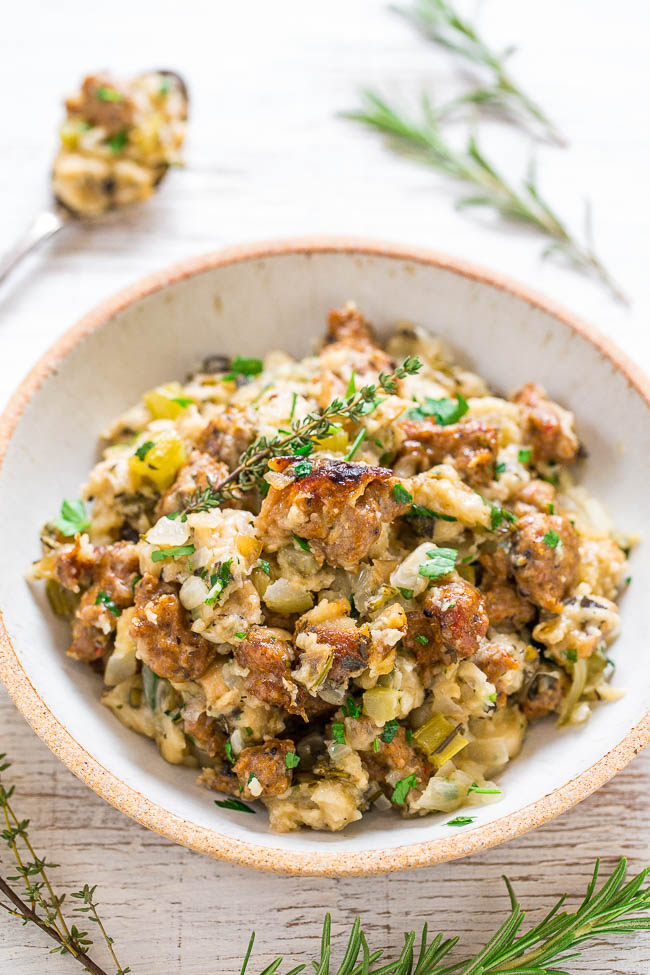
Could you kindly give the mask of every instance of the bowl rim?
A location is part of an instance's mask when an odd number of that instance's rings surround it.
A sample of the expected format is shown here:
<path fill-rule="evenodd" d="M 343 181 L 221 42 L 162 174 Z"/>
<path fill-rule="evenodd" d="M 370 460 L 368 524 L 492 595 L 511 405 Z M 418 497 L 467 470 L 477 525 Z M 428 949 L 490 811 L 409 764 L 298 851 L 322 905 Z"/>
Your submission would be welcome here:
<path fill-rule="evenodd" d="M 558 816 L 595 791 L 632 760 L 650 742 L 650 708 L 616 745 L 587 769 L 562 786 L 518 810 L 489 823 L 452 836 L 406 844 L 386 849 L 350 851 L 315 851 L 280 849 L 234 838 L 184 820 L 132 788 L 98 762 L 50 712 L 29 679 L 11 643 L 0 608 L 0 678 L 16 706 L 46 745 L 75 775 L 102 798 L 140 824 L 181 845 L 231 863 L 283 874 L 332 877 L 377 874 L 434 865 L 482 851 L 514 838 Z M 180 281 L 220 267 L 291 254 L 342 253 L 391 259 L 439 268 L 508 293 L 545 312 L 590 342 L 626 379 L 650 409 L 650 380 L 615 344 L 567 310 L 508 277 L 440 252 L 418 247 L 352 237 L 317 236 L 280 239 L 233 246 L 193 257 L 147 276 L 106 299 L 75 323 L 41 356 L 13 394 L 0 417 L 0 468 L 21 416 L 29 400 L 74 346 L 120 311 L 147 296 Z"/>

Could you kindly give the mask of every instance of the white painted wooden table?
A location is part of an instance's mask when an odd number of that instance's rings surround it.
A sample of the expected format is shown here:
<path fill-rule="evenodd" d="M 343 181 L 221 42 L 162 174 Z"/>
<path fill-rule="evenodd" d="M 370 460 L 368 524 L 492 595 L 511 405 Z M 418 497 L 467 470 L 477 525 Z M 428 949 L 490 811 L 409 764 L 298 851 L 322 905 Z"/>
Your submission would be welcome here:
<path fill-rule="evenodd" d="M 648 261 L 650 239 L 648 101 L 650 7 L 635 0 L 545 1 L 485 0 L 480 20 L 497 45 L 520 44 L 512 68 L 570 137 L 570 149 L 537 148 L 541 183 L 560 211 L 578 224 L 585 196 L 593 198 L 597 240 L 604 256 L 634 300 L 630 311 L 614 304 L 600 288 L 570 271 L 538 262 L 539 242 L 525 233 L 506 232 L 454 212 L 450 194 L 435 175 L 392 156 L 371 136 L 337 117 L 337 112 L 354 106 L 357 87 L 372 82 L 407 97 L 424 84 L 446 96 L 449 91 L 450 60 L 423 41 L 378 0 L 227 4 L 212 0 L 88 3 L 77 0 L 24 0 L 5 11 L 0 76 L 3 128 L 0 248 L 9 245 L 43 200 L 61 98 L 86 70 L 107 66 L 126 73 L 151 66 L 176 68 L 188 77 L 194 101 L 187 170 L 173 173 L 157 198 L 142 211 L 108 218 L 102 227 L 77 227 L 27 263 L 0 294 L 0 396 L 4 400 L 40 352 L 94 303 L 142 275 L 170 262 L 232 242 L 318 232 L 364 235 L 426 245 L 490 265 L 552 295 L 615 338 L 647 370 L 650 366 Z M 64 888 L 98 882 L 107 924 L 135 975 L 207 975 L 236 972 L 251 927 L 258 931 L 258 972 L 276 952 L 298 959 L 303 950 L 313 950 L 324 910 L 331 910 L 336 930 L 360 913 L 375 943 L 398 944 L 401 930 L 426 920 L 476 947 L 501 919 L 507 903 L 499 876 L 506 871 L 530 910 L 545 907 L 560 890 L 581 891 L 595 855 L 603 854 L 607 866 L 624 853 L 636 869 L 649 862 L 650 754 L 641 757 L 594 797 L 547 827 L 484 855 L 438 868 L 374 879 L 302 880 L 256 874 L 194 855 L 142 829 L 95 797 L 53 757 L 0 692 L 0 742 L 14 759 L 20 811 L 31 818 L 38 847 L 63 866 L 57 873 Z M 25 975 L 78 970 L 72 961 L 48 956 L 38 933 L 0 916 L 0 973 Z M 574 971 L 639 975 L 650 971 L 650 935 L 625 945 L 598 945 Z M 506 127 L 492 127 L 486 144 L 513 176 L 523 170 L 527 151 Z M 3 551 L 3 572 L 18 571 L 21 553 Z"/>

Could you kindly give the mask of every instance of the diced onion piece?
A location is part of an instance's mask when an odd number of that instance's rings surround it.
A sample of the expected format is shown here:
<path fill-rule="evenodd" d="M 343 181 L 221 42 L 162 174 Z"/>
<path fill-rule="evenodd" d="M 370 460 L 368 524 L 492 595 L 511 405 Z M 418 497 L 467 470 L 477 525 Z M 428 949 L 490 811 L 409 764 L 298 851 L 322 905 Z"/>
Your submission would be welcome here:
<path fill-rule="evenodd" d="M 424 591 L 430 583 L 428 579 L 418 573 L 420 565 L 428 560 L 428 553 L 433 547 L 433 543 L 429 541 L 421 544 L 409 554 L 391 574 L 390 583 L 394 588 L 411 590 L 416 596 Z"/>
<path fill-rule="evenodd" d="M 179 598 L 181 603 L 187 610 L 191 610 L 203 605 L 208 594 L 208 588 L 203 579 L 196 576 L 191 576 L 182 584 L 179 594 Z"/>
<path fill-rule="evenodd" d="M 171 382 L 144 393 L 143 400 L 153 419 L 175 419 L 190 404 L 185 401 L 189 398 L 184 396 L 183 389 L 179 382 Z"/>
<path fill-rule="evenodd" d="M 165 516 L 158 520 L 154 526 L 147 532 L 145 537 L 147 542 L 154 545 L 171 546 L 179 546 L 184 544 L 188 540 L 190 531 L 188 523 L 180 518 L 171 519 Z"/>
<path fill-rule="evenodd" d="M 312 608 L 313 604 L 313 598 L 311 593 L 303 588 L 298 583 L 293 583 L 286 579 L 278 579 L 267 587 L 263 597 L 265 603 L 269 609 L 282 614 L 303 613 Z"/>
<path fill-rule="evenodd" d="M 155 434 L 156 439 L 152 445 L 141 460 L 135 453 L 129 458 L 129 469 L 135 481 L 137 486 L 146 481 L 150 481 L 161 491 L 166 490 L 173 482 L 180 468 L 184 466 L 187 460 L 185 448 L 182 439 L 174 430 L 166 430 Z"/>
<path fill-rule="evenodd" d="M 400 712 L 400 694 L 398 690 L 381 686 L 377 686 L 364 692 L 363 697 L 363 713 L 374 720 L 377 724 L 382 724 L 397 717 Z"/>

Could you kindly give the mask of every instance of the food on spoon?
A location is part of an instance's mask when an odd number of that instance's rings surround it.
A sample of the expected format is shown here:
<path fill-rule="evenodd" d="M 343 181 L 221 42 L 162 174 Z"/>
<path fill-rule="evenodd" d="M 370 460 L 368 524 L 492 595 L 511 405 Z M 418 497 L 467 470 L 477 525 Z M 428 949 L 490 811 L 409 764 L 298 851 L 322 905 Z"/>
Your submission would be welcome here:
<path fill-rule="evenodd" d="M 85 78 L 79 92 L 66 100 L 66 118 L 60 129 L 61 145 L 53 165 L 52 184 L 55 197 L 76 215 L 84 217 L 96 216 L 112 209 L 148 199 L 171 165 L 181 164 L 181 149 L 185 135 L 188 104 L 187 91 L 181 78 L 172 71 L 150 71 L 127 82 L 117 81 L 107 74 L 90 75 Z"/>

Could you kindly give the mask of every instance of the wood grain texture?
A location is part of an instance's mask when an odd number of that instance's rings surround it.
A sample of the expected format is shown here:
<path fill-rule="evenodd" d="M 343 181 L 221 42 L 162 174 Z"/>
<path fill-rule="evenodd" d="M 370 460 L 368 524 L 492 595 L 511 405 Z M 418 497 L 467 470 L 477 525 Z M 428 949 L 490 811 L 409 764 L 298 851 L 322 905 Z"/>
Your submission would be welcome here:
<path fill-rule="evenodd" d="M 91 8 L 80 0 L 23 0 L 6 15 L 0 71 L 4 128 L 1 248 L 8 245 L 44 199 L 60 99 L 86 70 L 106 65 L 128 73 L 154 64 L 183 71 L 192 87 L 193 111 L 187 170 L 173 173 L 157 198 L 144 209 L 71 229 L 26 264 L 0 293 L 0 399 L 5 399 L 35 358 L 61 331 L 103 297 L 163 264 L 228 243 L 293 234 L 346 233 L 400 240 L 444 250 L 489 265 L 553 296 L 614 337 L 646 370 L 650 365 L 648 259 L 650 251 L 650 140 L 646 121 L 650 66 L 646 52 L 650 7 L 626 0 L 613 9 L 605 0 L 534 3 L 492 0 L 480 8 L 481 23 L 496 45 L 519 44 L 512 68 L 570 137 L 570 150 L 536 149 L 542 185 L 561 212 L 578 225 L 585 195 L 594 199 L 597 240 L 605 259 L 635 300 L 630 312 L 616 305 L 593 283 L 538 257 L 539 241 L 525 233 L 507 232 L 454 212 L 449 191 L 437 177 L 388 153 L 374 138 L 336 116 L 354 105 L 358 86 L 371 82 L 407 99 L 424 83 L 443 97 L 450 91 L 450 60 L 422 41 L 378 0 L 330 0 L 326 8 L 303 2 L 219 4 L 211 0 L 157 0 L 155 6 L 118 0 Z M 57 874 L 64 890 L 97 882 L 108 926 L 135 975 L 213 975 L 238 971 L 249 930 L 257 929 L 256 972 L 278 952 L 295 959 L 314 949 L 324 911 L 331 910 L 335 931 L 347 926 L 358 912 L 374 943 L 397 944 L 404 929 L 428 919 L 431 927 L 460 935 L 467 949 L 478 946 L 499 922 L 508 905 L 500 875 L 507 872 L 527 909 L 543 909 L 564 889 L 580 894 L 597 854 L 610 866 L 623 853 L 636 870 L 649 862 L 650 754 L 641 757 L 599 793 L 546 827 L 478 857 L 427 870 L 376 878 L 329 880 L 273 877 L 218 863 L 176 847 L 136 825 L 94 796 L 53 757 L 0 692 L 0 744 L 13 758 L 20 813 L 32 819 L 37 848 L 62 865 Z M 79 970 L 70 960 L 49 957 L 38 933 L 0 917 L 0 974 L 28 975 Z M 650 970 L 650 935 L 641 935 L 625 944 L 598 944 L 573 970 L 592 975 L 646 975 Z M 486 126 L 485 143 L 513 179 L 522 173 L 530 148 L 503 126 Z M 5 554 L 2 573 L 17 571 L 16 553 Z"/>

